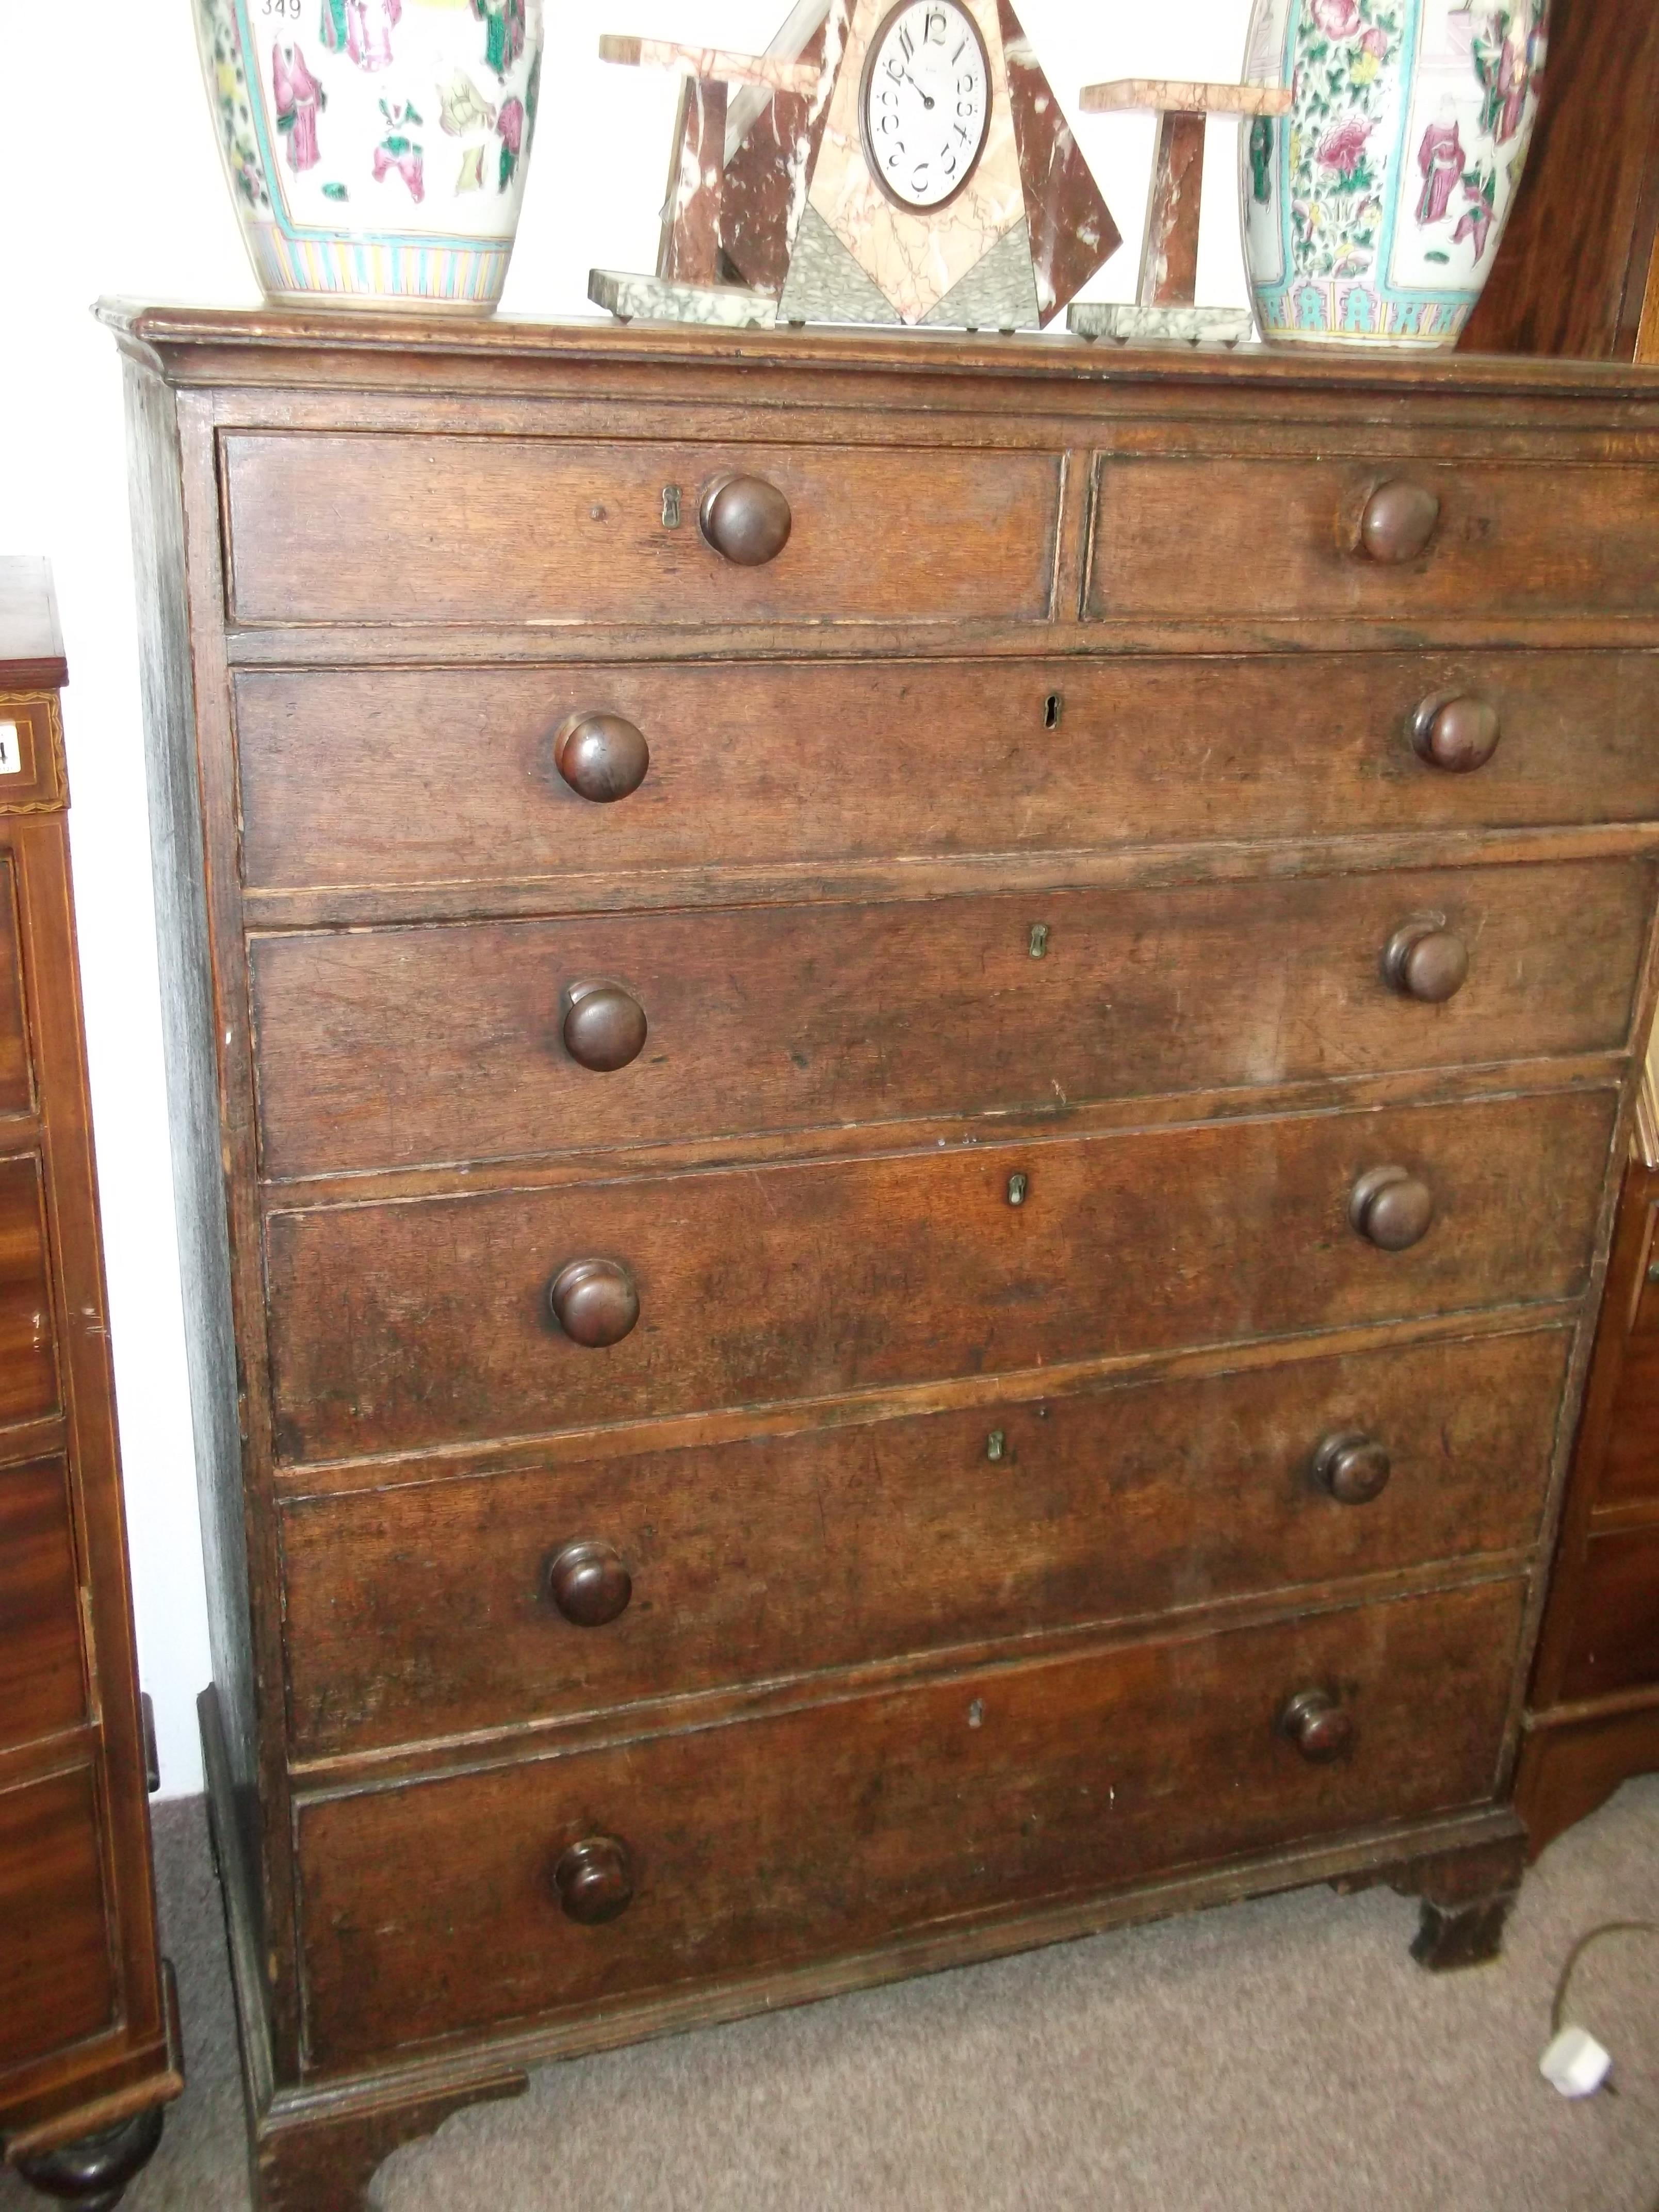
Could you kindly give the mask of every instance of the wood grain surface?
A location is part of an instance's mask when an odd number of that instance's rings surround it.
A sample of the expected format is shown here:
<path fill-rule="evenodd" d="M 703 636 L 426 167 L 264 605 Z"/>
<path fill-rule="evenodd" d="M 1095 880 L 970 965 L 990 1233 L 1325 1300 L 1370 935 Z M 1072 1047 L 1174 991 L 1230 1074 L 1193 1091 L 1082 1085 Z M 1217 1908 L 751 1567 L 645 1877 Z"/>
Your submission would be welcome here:
<path fill-rule="evenodd" d="M 80 1591 L 67 1464 L 61 1453 L 0 1467 L 0 1747 L 15 1746 L 76 1728 L 87 1716 L 81 1638 Z"/>
<path fill-rule="evenodd" d="M 119 1997 L 107 1940 L 96 1783 L 91 1769 L 83 1764 L 25 1785 L 0 1790 L 0 2065 L 15 2065 L 112 2026 Z"/>
<path fill-rule="evenodd" d="M 41 1167 L 38 1153 L 0 1158 L 0 1422 L 22 1422 L 53 1413 L 60 1401 L 53 1339 L 52 1295 L 48 1274 Z"/>
<path fill-rule="evenodd" d="M 25 1115 L 33 1109 L 33 1086 L 23 1001 L 15 872 L 10 854 L 0 851 L 0 1116 Z"/>

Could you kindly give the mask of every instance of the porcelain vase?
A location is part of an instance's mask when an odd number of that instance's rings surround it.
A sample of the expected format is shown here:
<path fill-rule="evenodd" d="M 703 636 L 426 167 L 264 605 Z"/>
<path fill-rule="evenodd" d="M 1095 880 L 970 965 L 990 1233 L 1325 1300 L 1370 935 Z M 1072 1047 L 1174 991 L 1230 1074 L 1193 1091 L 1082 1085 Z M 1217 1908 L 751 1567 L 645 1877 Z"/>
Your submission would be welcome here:
<path fill-rule="evenodd" d="M 345 307 L 414 305 L 482 315 L 499 300 L 515 235 L 536 115 L 543 41 L 543 0 L 196 0 L 198 43 L 229 180 L 258 282 L 272 301 Z"/>
<path fill-rule="evenodd" d="M 1270 343 L 1452 346 L 1472 311 L 1495 258 L 1531 140 L 1545 52 L 1548 0 L 1255 0 L 1245 76 L 1293 88 L 1291 113 L 1240 128 L 1243 246 L 1260 330 Z"/>

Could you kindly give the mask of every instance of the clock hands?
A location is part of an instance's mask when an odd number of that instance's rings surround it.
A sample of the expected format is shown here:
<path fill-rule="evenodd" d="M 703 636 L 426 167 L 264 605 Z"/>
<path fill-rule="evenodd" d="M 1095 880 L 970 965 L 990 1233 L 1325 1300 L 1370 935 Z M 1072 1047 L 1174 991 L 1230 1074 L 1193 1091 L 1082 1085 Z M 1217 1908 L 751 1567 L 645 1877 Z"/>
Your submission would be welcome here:
<path fill-rule="evenodd" d="M 902 70 L 902 74 L 921 97 L 926 110 L 931 112 L 937 104 L 935 98 L 928 94 L 906 68 Z"/>

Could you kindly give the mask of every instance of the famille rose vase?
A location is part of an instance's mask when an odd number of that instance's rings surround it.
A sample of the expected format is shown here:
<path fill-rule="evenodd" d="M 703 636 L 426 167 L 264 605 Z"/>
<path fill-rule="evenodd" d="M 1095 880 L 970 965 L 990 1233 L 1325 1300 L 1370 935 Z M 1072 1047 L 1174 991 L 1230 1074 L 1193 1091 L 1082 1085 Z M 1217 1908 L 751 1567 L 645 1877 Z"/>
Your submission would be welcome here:
<path fill-rule="evenodd" d="M 1245 71 L 1250 80 L 1291 85 L 1294 100 L 1288 116 L 1258 118 L 1239 133 L 1244 252 L 1262 337 L 1273 343 L 1451 346 L 1471 313 L 1493 263 L 1526 157 L 1534 121 L 1549 0 L 1255 0 Z"/>
<path fill-rule="evenodd" d="M 491 312 L 501 293 L 519 216 L 536 114 L 543 41 L 543 0 L 196 0 L 198 41 L 229 180 L 258 280 L 272 300 L 349 307 L 407 303 L 480 314 Z"/>

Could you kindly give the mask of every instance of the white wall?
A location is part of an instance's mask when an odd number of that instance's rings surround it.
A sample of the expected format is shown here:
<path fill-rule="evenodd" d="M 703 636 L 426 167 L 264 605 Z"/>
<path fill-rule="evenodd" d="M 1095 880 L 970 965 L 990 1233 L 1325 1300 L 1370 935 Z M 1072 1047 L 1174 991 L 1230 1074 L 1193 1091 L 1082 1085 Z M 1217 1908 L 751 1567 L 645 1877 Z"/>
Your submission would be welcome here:
<path fill-rule="evenodd" d="M 88 312 L 102 294 L 232 306 L 258 302 L 218 161 L 194 51 L 191 0 L 88 0 L 76 18 L 76 90 L 60 96 L 64 9 L 0 0 L 0 273 L 6 321 L 0 372 L 0 552 L 46 552 L 55 564 L 71 679 L 65 705 L 82 966 L 142 1675 L 155 1700 L 165 1795 L 201 1787 L 193 1702 L 210 1670 L 165 1121 L 119 382 L 114 346 Z M 538 317 L 584 314 L 589 264 L 650 269 L 674 92 L 666 79 L 603 67 L 592 58 L 601 28 L 763 46 L 787 9 L 782 0 L 547 0 L 549 41 L 539 128 L 503 313 Z M 1080 0 L 1020 0 L 1025 21 L 1128 242 L 1091 290 L 1104 298 L 1133 298 L 1152 125 L 1141 117 L 1076 118 L 1074 93 L 1088 79 L 1132 74 L 1233 76 L 1240 65 L 1249 0 L 1188 0 L 1182 10 Z M 1200 297 L 1223 304 L 1246 298 L 1238 264 L 1233 125 L 1212 127 Z"/>

